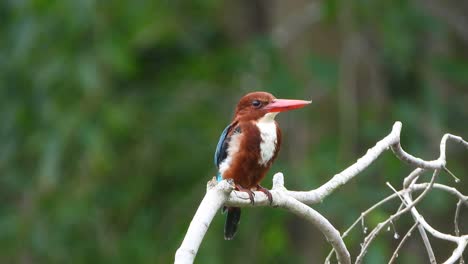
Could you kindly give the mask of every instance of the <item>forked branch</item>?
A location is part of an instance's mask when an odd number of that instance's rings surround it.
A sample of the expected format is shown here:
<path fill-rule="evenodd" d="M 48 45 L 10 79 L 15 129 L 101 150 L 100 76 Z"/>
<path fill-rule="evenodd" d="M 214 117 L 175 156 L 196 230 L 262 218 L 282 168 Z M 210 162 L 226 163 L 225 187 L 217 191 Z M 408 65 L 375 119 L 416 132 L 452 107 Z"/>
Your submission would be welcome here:
<path fill-rule="evenodd" d="M 327 264 L 330 260 L 331 254 L 335 252 L 338 262 L 348 264 L 352 261 L 343 239 L 356 224 L 374 209 L 384 203 L 398 197 L 402 200 L 402 205 L 398 211 L 369 234 L 369 244 L 382 228 L 406 212 L 411 212 L 415 219 L 415 226 L 425 235 L 425 230 L 436 237 L 457 243 L 457 246 L 446 263 L 452 263 L 460 258 L 468 243 L 468 235 L 451 235 L 440 233 L 429 225 L 418 212 L 415 206 L 431 189 L 439 189 L 457 196 L 461 204 L 468 204 L 467 197 L 454 188 L 434 182 L 439 171 L 445 171 L 452 174 L 446 167 L 446 142 L 451 140 L 461 144 L 468 149 L 468 143 L 460 137 L 445 133 L 441 140 L 439 157 L 431 161 L 425 161 L 406 152 L 402 149 L 400 142 L 401 122 L 395 122 L 392 131 L 353 164 L 341 172 L 335 175 L 327 182 L 318 188 L 310 191 L 289 191 L 284 186 L 283 173 L 276 173 L 273 178 L 273 187 L 271 191 L 273 198 L 273 207 L 279 207 L 289 211 L 305 219 L 319 229 L 332 246 L 333 250 L 326 259 Z M 417 168 L 404 181 L 402 190 L 396 191 L 364 212 L 358 220 L 341 236 L 337 229 L 326 218 L 309 206 L 320 202 L 337 189 L 352 179 L 371 164 L 385 151 L 390 149 L 401 160 Z M 218 182 L 214 179 L 209 181 L 206 194 L 192 220 L 182 243 L 175 256 L 175 263 L 193 263 L 200 245 L 214 217 L 223 205 L 227 206 L 246 207 L 252 206 L 248 196 L 243 192 L 234 191 L 233 183 L 225 180 Z M 255 192 L 255 206 L 269 206 L 269 200 L 263 192 Z M 435 170 L 431 182 L 427 183 L 416 183 L 420 175 L 426 170 Z M 411 193 L 420 190 L 424 190 L 414 201 L 411 197 Z M 368 245 L 364 244 L 367 245 L 355 261 L 359 263 L 364 256 Z M 456 222 L 456 230 L 458 230 L 458 222 Z M 402 244 L 397 247 L 398 251 Z"/>

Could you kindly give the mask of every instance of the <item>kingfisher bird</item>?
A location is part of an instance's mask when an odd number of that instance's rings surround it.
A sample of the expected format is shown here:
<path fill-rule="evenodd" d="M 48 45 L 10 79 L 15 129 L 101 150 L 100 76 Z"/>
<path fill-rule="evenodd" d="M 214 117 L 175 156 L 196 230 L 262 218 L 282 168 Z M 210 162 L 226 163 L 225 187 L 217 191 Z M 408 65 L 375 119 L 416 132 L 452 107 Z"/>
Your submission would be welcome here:
<path fill-rule="evenodd" d="M 252 92 L 242 97 L 236 107 L 234 117 L 232 121 L 224 130 L 221 135 L 215 151 L 214 162 L 218 170 L 217 177 L 218 182 L 224 179 L 232 179 L 236 190 L 248 193 L 251 203 L 254 204 L 254 195 L 253 191 L 260 191 L 266 194 L 271 205 L 272 202 L 272 196 L 268 189 L 259 185 L 276 158 L 280 149 L 281 143 L 281 131 L 278 124 L 275 120 L 275 116 L 280 112 L 301 108 L 311 103 L 311 101 L 282 99 L 276 99 L 272 94 L 265 92 Z M 239 207 L 224 207 L 223 212 L 227 211 L 227 215 L 224 230 L 224 238 L 231 241 L 236 233 L 238 224 L 240 219 L 241 211 Z"/>

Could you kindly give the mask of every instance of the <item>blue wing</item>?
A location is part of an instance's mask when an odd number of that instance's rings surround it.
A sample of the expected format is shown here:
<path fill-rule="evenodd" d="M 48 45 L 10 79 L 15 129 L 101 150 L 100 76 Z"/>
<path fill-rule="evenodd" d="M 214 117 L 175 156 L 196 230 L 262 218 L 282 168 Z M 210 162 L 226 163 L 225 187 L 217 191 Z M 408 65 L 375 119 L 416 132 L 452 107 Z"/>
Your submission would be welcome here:
<path fill-rule="evenodd" d="M 214 163 L 218 169 L 220 164 L 227 156 L 228 139 L 227 141 L 226 139 L 228 134 L 233 124 L 229 124 L 223 131 L 219 139 L 214 157 Z"/>

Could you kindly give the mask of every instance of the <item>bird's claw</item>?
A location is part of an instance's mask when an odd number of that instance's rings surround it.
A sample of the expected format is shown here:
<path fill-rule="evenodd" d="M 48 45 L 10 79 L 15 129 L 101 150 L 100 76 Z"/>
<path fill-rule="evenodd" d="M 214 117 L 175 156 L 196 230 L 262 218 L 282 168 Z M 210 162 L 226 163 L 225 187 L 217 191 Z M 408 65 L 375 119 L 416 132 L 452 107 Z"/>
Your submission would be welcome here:
<path fill-rule="evenodd" d="M 271 192 L 267 189 L 259 185 L 256 186 L 256 187 L 258 191 L 260 191 L 264 193 L 267 197 L 269 201 L 270 205 L 272 205 L 273 200 Z"/>
<path fill-rule="evenodd" d="M 255 193 L 249 189 L 245 188 L 244 188 L 241 186 L 237 184 L 236 183 L 236 188 L 238 191 L 245 192 L 249 195 L 250 202 L 253 206 L 255 204 L 254 197 L 255 197 Z"/>
<path fill-rule="evenodd" d="M 238 191 L 245 192 L 249 195 L 249 198 L 252 205 L 256 204 L 255 203 L 254 199 L 255 195 L 255 193 L 249 189 L 243 187 L 237 184 L 236 183 L 236 188 Z M 267 197 L 269 201 L 269 204 L 272 205 L 273 200 L 271 192 L 267 189 L 259 185 L 256 186 L 257 191 L 263 192 Z"/>

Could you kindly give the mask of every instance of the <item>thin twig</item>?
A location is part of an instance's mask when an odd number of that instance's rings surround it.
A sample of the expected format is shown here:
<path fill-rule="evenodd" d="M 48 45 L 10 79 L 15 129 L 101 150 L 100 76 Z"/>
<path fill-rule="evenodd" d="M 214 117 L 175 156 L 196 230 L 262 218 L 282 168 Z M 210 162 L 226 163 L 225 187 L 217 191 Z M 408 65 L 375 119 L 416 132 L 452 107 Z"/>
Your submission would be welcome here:
<path fill-rule="evenodd" d="M 460 209 L 462 204 L 462 200 L 460 200 L 457 202 L 454 219 L 454 224 L 455 234 L 456 236 L 460 236 L 460 232 L 458 220 L 459 218 Z M 464 262 L 463 255 L 462 255 L 459 261 L 459 264 L 464 264 Z"/>
<path fill-rule="evenodd" d="M 435 171 L 431 179 L 430 184 L 413 202 L 409 203 L 408 203 L 407 207 L 402 210 L 401 211 L 390 216 L 386 221 L 379 223 L 365 239 L 360 253 L 356 259 L 356 264 L 360 264 L 362 262 L 365 255 L 370 244 L 376 237 L 385 226 L 386 226 L 392 221 L 398 217 L 399 217 L 410 210 L 418 203 L 421 201 L 431 188 L 437 175 L 439 171 L 440 170 L 435 170 Z"/>
<path fill-rule="evenodd" d="M 447 167 L 442 168 L 450 175 L 453 177 L 455 182 L 458 183 L 460 182 L 460 179 L 453 174 Z"/>
<path fill-rule="evenodd" d="M 468 243 L 468 235 L 458 236 L 454 236 L 449 234 L 443 233 L 435 229 L 430 225 L 426 221 L 419 213 L 417 209 L 414 207 L 410 209 L 412 214 L 415 218 L 424 228 L 426 230 L 433 236 L 440 239 L 452 242 L 457 244 L 457 248 L 452 252 L 452 254 L 444 263 L 448 264 L 453 263 L 462 257 L 462 255 Z M 413 201 L 408 193 L 403 196 L 408 203 Z"/>
<path fill-rule="evenodd" d="M 341 237 L 344 238 L 348 235 L 357 224 L 362 221 L 362 219 L 374 210 L 387 202 L 397 197 L 397 194 L 393 194 L 389 196 L 388 196 L 372 206 L 363 212 L 361 214 L 359 218 L 355 220 L 351 226 L 343 233 Z M 327 256 L 325 263 L 330 263 L 330 259 L 334 251 L 334 249 L 332 249 Z"/>
<path fill-rule="evenodd" d="M 457 203 L 455 212 L 454 221 L 455 234 L 456 236 L 460 236 L 460 231 L 458 222 L 459 216 L 460 208 L 462 204 L 462 202 L 460 199 Z"/>
<path fill-rule="evenodd" d="M 437 263 L 434 252 L 432 246 L 425 229 L 420 225 L 417 226 L 417 227 L 427 253 L 429 259 L 429 263 L 433 264 Z M 405 178 L 404 182 L 409 184 L 410 185 L 404 184 L 405 188 L 411 189 L 410 188 L 414 185 L 415 185 L 418 178 L 419 177 L 412 177 L 415 179 L 411 180 L 412 175 L 410 174 L 409 176 Z M 403 198 L 401 205 L 401 206 L 406 205 Z M 415 218 L 413 214 L 412 216 L 415 222 L 418 222 L 416 218 Z M 412 193 L 409 193 L 408 196 L 412 198 Z M 432 189 L 434 185 L 433 183 L 432 187 Z"/>
<path fill-rule="evenodd" d="M 404 205 L 407 205 L 405 201 L 398 191 L 388 182 L 386 182 L 386 185 L 398 196 Z M 402 207 L 400 204 L 400 208 L 397 210 L 400 211 Z"/>
<path fill-rule="evenodd" d="M 395 250 L 389 262 L 388 263 L 390 264 L 394 262 L 398 256 L 398 252 L 402 246 L 409 237 L 414 229 L 418 226 L 418 222 L 415 222 L 415 223 L 408 231 L 402 239 Z"/>

